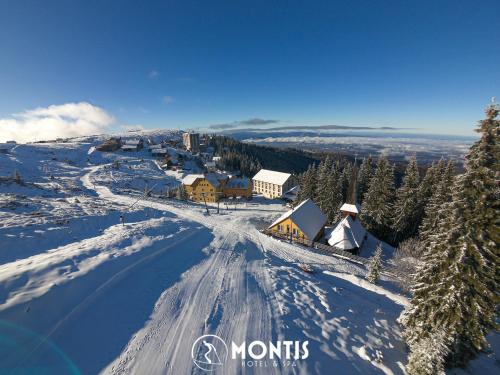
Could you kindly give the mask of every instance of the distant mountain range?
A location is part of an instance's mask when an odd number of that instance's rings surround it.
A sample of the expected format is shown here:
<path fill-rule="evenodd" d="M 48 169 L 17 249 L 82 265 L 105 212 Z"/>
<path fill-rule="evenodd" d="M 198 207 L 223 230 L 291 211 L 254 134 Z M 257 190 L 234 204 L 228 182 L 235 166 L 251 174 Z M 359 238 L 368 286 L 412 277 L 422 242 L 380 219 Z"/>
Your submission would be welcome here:
<path fill-rule="evenodd" d="M 223 130 L 227 133 L 236 132 L 253 131 L 251 132 L 266 131 L 275 131 L 298 130 L 312 130 L 310 131 L 319 130 L 317 131 L 326 130 L 391 130 L 417 130 L 413 128 L 383 127 L 359 126 L 333 125 L 309 125 L 287 126 L 283 126 L 264 128 L 230 128 L 223 126 L 225 124 L 221 124 L 219 129 Z M 217 129 L 215 125 L 211 125 L 211 129 Z"/>

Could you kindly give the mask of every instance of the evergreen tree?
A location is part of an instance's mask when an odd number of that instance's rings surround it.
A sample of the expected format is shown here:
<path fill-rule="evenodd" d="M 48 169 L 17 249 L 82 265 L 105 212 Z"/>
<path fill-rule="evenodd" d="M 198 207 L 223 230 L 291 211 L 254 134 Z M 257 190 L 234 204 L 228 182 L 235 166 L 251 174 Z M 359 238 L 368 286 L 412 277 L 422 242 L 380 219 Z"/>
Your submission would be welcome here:
<path fill-rule="evenodd" d="M 424 216 L 426 207 L 435 191 L 436 187 L 438 184 L 442 175 L 443 175 L 445 167 L 445 162 L 443 158 L 438 162 L 433 162 L 430 167 L 428 167 L 425 175 L 419 187 L 418 194 L 418 199 L 419 205 L 417 209 L 416 217 L 418 218 L 418 226 L 420 226 Z"/>
<path fill-rule="evenodd" d="M 452 193 L 452 189 L 454 181 L 454 167 L 452 161 L 449 161 L 445 171 L 440 180 L 433 194 L 425 208 L 425 214 L 419 229 L 419 237 L 425 248 L 429 245 L 430 236 L 435 232 L 439 222 L 441 220 L 440 213 L 443 213 L 442 207 L 451 201 Z"/>
<path fill-rule="evenodd" d="M 301 180 L 299 196 L 298 203 L 299 203 L 307 199 L 315 199 L 316 195 L 317 181 L 317 171 L 316 167 L 313 163 L 303 175 Z"/>
<path fill-rule="evenodd" d="M 330 198 L 330 194 L 329 190 L 331 189 L 329 182 L 331 171 L 332 162 L 328 155 L 327 158 L 323 161 L 320 164 L 317 171 L 317 182 L 315 194 L 315 201 L 323 212 L 325 212 L 328 202 Z"/>
<path fill-rule="evenodd" d="M 339 173 L 337 168 L 333 167 L 330 171 L 329 177 L 327 181 L 327 197 L 325 201 L 322 208 L 323 212 L 327 215 L 329 224 L 332 224 L 338 221 L 340 213 L 339 209 L 342 203 L 341 180 L 339 177 Z"/>
<path fill-rule="evenodd" d="M 368 266 L 368 271 L 367 280 L 372 283 L 375 284 L 378 282 L 380 275 L 381 264 L 382 250 L 381 244 L 379 243 L 375 251 L 374 255 L 370 258 L 370 262 Z"/>
<path fill-rule="evenodd" d="M 349 189 L 351 182 L 352 178 L 353 168 L 351 163 L 345 163 L 341 174 L 342 186 L 342 198 L 343 202 L 347 202 L 349 197 L 348 196 Z"/>
<path fill-rule="evenodd" d="M 416 157 L 412 157 L 406 169 L 405 175 L 401 186 L 397 191 L 397 198 L 394 207 L 394 215 L 393 222 L 394 238 L 396 243 L 413 236 L 417 233 L 418 227 L 420 221 L 417 215 L 421 212 L 418 208 L 420 204 L 418 200 L 419 182 L 420 181 L 417 161 Z"/>
<path fill-rule="evenodd" d="M 414 296 L 410 306 L 404 313 L 401 320 L 405 327 L 404 336 L 411 350 L 417 348 L 434 336 L 441 330 L 446 333 L 446 341 L 449 352 L 445 360 L 448 366 L 464 366 L 482 350 L 487 347 L 486 334 L 496 326 L 496 307 L 498 303 L 498 263 L 500 235 L 498 213 L 500 208 L 499 181 L 500 168 L 498 162 L 500 155 L 500 148 L 498 144 L 500 122 L 496 118 L 498 114 L 498 107 L 490 106 L 487 111 L 487 119 L 480 122 L 481 139 L 473 145 L 466 159 L 464 174 L 458 177 L 454 186 L 452 202 L 445 204 L 436 232 L 430 236 L 429 246 L 424 256 L 424 263 L 419 271 L 413 292 Z"/>
<path fill-rule="evenodd" d="M 369 187 L 369 184 L 374 172 L 373 169 L 373 162 L 372 157 L 370 154 L 368 157 L 363 159 L 359 170 L 357 186 L 358 188 L 357 192 L 358 202 L 362 203 L 365 195 Z"/>
<path fill-rule="evenodd" d="M 444 362 L 445 358 L 449 352 L 449 350 L 446 344 L 446 337 L 445 332 L 441 330 L 434 335 L 426 338 L 413 347 L 408 358 L 408 364 L 406 368 L 408 375 L 445 375 L 444 366 Z"/>
<path fill-rule="evenodd" d="M 366 229 L 379 238 L 386 240 L 390 238 L 391 228 L 391 220 L 394 197 L 394 168 L 382 154 L 378 161 L 374 175 L 370 182 L 369 188 L 367 192 L 362 206 L 361 219 Z"/>
<path fill-rule="evenodd" d="M 186 190 L 182 184 L 180 184 L 177 188 L 176 197 L 177 199 L 182 200 L 187 200 L 188 198 L 188 196 Z"/>

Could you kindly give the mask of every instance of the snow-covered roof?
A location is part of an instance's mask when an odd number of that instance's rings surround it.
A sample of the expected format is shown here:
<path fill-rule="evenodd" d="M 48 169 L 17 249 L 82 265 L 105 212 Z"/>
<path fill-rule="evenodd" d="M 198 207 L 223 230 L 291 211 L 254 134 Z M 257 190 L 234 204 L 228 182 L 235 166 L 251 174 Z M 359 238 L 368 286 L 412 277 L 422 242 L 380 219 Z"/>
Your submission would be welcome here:
<path fill-rule="evenodd" d="M 142 140 L 140 139 L 128 139 L 130 140 L 126 140 L 125 143 L 127 145 L 138 145 L 140 144 Z"/>
<path fill-rule="evenodd" d="M 253 180 L 261 181 L 269 183 L 278 185 L 282 185 L 286 183 L 286 182 L 291 176 L 291 174 L 269 170 L 263 169 L 261 169 L 253 178 Z"/>
<path fill-rule="evenodd" d="M 126 150 L 135 150 L 137 149 L 137 145 L 126 144 L 122 146 L 121 145 L 121 149 Z"/>
<path fill-rule="evenodd" d="M 150 151 L 152 152 L 150 153 L 160 155 L 164 155 L 168 154 L 168 150 L 164 149 L 154 149 Z"/>
<path fill-rule="evenodd" d="M 216 188 L 220 186 L 220 180 L 224 180 L 228 178 L 227 175 L 220 173 L 208 173 L 206 174 L 191 174 L 187 175 L 182 179 L 182 183 L 189 186 L 193 184 L 197 179 L 206 179 L 210 184 Z"/>
<path fill-rule="evenodd" d="M 329 245 L 343 250 L 350 250 L 355 249 L 361 247 L 366 235 L 366 231 L 358 219 L 354 219 L 350 216 L 346 216 L 345 218 L 340 221 L 327 237 L 327 241 Z"/>
<path fill-rule="evenodd" d="M 344 203 L 340 209 L 340 211 L 349 212 L 353 213 L 358 214 L 361 212 L 361 208 L 359 204 L 352 204 Z"/>
<path fill-rule="evenodd" d="M 220 186 L 220 180 L 219 176 L 214 173 L 209 173 L 205 175 L 205 178 L 208 180 L 210 184 L 216 188 Z"/>
<path fill-rule="evenodd" d="M 232 178 L 227 182 L 225 186 L 229 188 L 237 188 L 246 189 L 249 187 L 250 183 L 250 179 L 245 177 L 241 178 Z"/>
<path fill-rule="evenodd" d="M 190 175 L 186 175 L 182 180 L 182 184 L 190 186 L 191 185 L 198 179 L 200 178 L 204 178 L 205 176 L 202 174 L 188 174 Z"/>
<path fill-rule="evenodd" d="M 287 219 L 290 218 L 310 240 L 314 239 L 319 232 L 327 222 L 327 217 L 311 199 L 307 199 L 291 210 L 285 213 L 272 224 L 268 227 L 270 228 Z"/>

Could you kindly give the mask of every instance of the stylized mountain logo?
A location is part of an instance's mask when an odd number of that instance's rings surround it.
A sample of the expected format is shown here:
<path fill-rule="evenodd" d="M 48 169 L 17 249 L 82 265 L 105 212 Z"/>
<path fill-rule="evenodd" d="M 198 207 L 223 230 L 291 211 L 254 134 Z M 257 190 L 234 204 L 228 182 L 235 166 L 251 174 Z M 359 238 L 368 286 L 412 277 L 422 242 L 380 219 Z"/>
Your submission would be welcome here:
<path fill-rule="evenodd" d="M 205 335 L 198 338 L 193 344 L 191 353 L 194 364 L 199 368 L 205 371 L 212 371 L 223 366 L 227 359 L 228 355 L 228 349 L 226 343 L 219 337 L 215 335 Z"/>

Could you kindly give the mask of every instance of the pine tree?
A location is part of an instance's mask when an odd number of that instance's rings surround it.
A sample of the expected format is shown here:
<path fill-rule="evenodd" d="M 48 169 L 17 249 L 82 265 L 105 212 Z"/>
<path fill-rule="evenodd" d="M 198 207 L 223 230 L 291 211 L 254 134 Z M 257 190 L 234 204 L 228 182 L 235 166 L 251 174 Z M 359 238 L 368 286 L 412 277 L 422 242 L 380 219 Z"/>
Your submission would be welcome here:
<path fill-rule="evenodd" d="M 350 163 L 345 163 L 341 174 L 342 186 L 342 198 L 343 202 L 349 201 L 348 200 L 348 195 L 349 189 L 351 182 L 353 170 L 352 164 Z"/>
<path fill-rule="evenodd" d="M 363 159 L 359 170 L 357 187 L 358 187 L 357 195 L 359 203 L 362 203 L 365 195 L 369 187 L 369 184 L 374 172 L 372 156 L 370 154 L 368 157 Z"/>
<path fill-rule="evenodd" d="M 368 271 L 367 280 L 375 285 L 378 281 L 380 276 L 381 263 L 382 249 L 380 242 L 375 251 L 374 255 L 370 258 L 370 262 L 368 266 Z"/>
<path fill-rule="evenodd" d="M 500 155 L 500 148 L 498 144 L 500 121 L 496 120 L 498 108 L 490 106 L 487 111 L 487 119 L 480 122 L 481 139 L 473 145 L 466 159 L 464 174 L 458 177 L 454 186 L 452 202 L 445 204 L 437 230 L 430 237 L 429 246 L 423 258 L 424 263 L 419 271 L 413 292 L 414 296 L 410 305 L 404 313 L 401 320 L 405 327 L 404 336 L 411 350 L 417 347 L 441 330 L 445 332 L 447 347 L 450 352 L 445 360 L 448 366 L 464 366 L 482 350 L 488 346 L 486 339 L 487 332 L 496 327 L 496 308 L 499 300 L 498 291 L 498 265 L 500 234 L 498 230 L 500 202 L 498 189 L 500 168 L 498 162 Z"/>
<path fill-rule="evenodd" d="M 316 197 L 317 177 L 317 171 L 316 167 L 313 163 L 303 175 L 301 181 L 299 196 L 298 203 L 299 203 L 307 199 L 313 199 Z"/>
<path fill-rule="evenodd" d="M 430 236 L 435 232 L 439 222 L 441 220 L 440 213 L 443 213 L 442 207 L 451 201 L 452 193 L 452 189 L 454 181 L 454 169 L 453 162 L 449 161 L 445 171 L 440 180 L 433 194 L 425 208 L 425 214 L 419 229 L 419 234 L 420 240 L 426 248 L 429 244 Z"/>
<path fill-rule="evenodd" d="M 328 193 L 326 201 L 323 204 L 323 212 L 327 215 L 328 219 L 328 223 L 332 224 L 338 221 L 339 215 L 340 214 L 339 209 L 342 203 L 341 180 L 339 177 L 339 173 L 337 168 L 333 167 L 330 171 L 329 177 L 327 183 L 327 193 Z"/>
<path fill-rule="evenodd" d="M 418 199 L 419 205 L 417 209 L 416 217 L 418 218 L 418 226 L 420 226 L 423 219 L 425 215 L 425 210 L 432 196 L 433 195 L 442 175 L 443 175 L 445 167 L 445 162 L 443 158 L 438 162 L 433 162 L 430 167 L 428 167 L 425 175 L 419 187 L 418 194 Z"/>
<path fill-rule="evenodd" d="M 408 364 L 406 368 L 408 375 L 445 375 L 444 366 L 445 358 L 449 352 L 446 342 L 446 336 L 445 332 L 441 330 L 434 335 L 426 338 L 413 347 L 408 358 Z"/>
<path fill-rule="evenodd" d="M 317 181 L 315 195 L 315 201 L 323 212 L 325 212 L 327 206 L 330 198 L 330 194 L 329 190 L 332 188 L 329 185 L 329 178 L 330 180 L 332 162 L 328 155 L 327 158 L 323 161 L 320 164 L 317 171 Z"/>
<path fill-rule="evenodd" d="M 176 197 L 177 199 L 182 200 L 187 200 L 188 198 L 186 190 L 182 184 L 180 184 L 177 188 Z"/>
<path fill-rule="evenodd" d="M 417 161 L 416 157 L 412 157 L 406 169 L 405 175 L 401 186 L 397 191 L 397 198 L 394 207 L 393 229 L 396 243 L 413 236 L 417 233 L 420 220 L 417 216 L 419 213 L 419 207 L 420 203 L 418 200 L 419 180 L 420 181 Z"/>
<path fill-rule="evenodd" d="M 394 197 L 394 168 L 382 154 L 378 161 L 374 175 L 370 182 L 369 188 L 367 192 L 362 206 L 361 219 L 366 229 L 379 238 L 385 240 L 390 238 L 391 230 L 391 220 Z"/>

